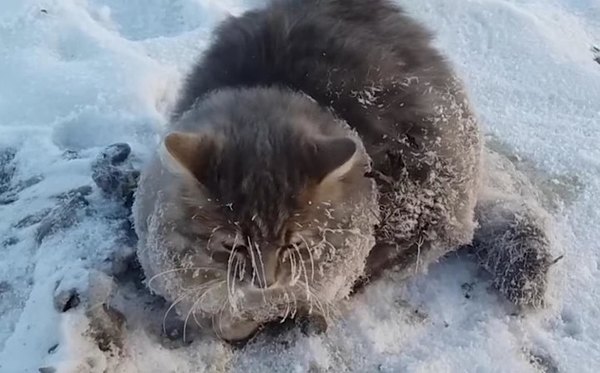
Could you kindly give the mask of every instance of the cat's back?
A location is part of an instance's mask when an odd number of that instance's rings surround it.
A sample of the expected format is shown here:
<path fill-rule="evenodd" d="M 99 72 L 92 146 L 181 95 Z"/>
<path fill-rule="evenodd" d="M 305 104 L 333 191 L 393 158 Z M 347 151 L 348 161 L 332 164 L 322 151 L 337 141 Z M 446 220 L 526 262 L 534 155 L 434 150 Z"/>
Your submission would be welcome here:
<path fill-rule="evenodd" d="M 428 32 L 387 0 L 275 0 L 263 9 L 248 12 L 240 17 L 227 19 L 216 31 L 214 42 L 191 72 L 183 89 L 175 111 L 175 117 L 189 109 L 193 103 L 212 91 L 224 88 L 264 86 L 283 86 L 306 93 L 323 106 L 332 108 L 365 138 L 375 142 L 380 136 L 389 135 L 392 125 L 411 118 L 415 111 L 429 110 L 422 97 L 424 86 L 442 86 L 453 75 L 441 56 L 429 45 L 430 37 Z"/>

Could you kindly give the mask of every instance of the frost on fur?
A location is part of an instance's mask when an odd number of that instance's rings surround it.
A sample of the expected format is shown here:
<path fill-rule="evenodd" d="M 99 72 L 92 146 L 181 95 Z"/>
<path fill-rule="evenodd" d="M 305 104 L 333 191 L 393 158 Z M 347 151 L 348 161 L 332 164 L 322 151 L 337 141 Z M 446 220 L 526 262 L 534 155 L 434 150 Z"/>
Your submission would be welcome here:
<path fill-rule="evenodd" d="M 547 288 L 548 269 L 559 259 L 553 259 L 550 252 L 551 242 L 547 232 L 547 223 L 541 213 L 530 207 L 503 200 L 492 201 L 482 202 L 478 205 L 476 212 L 480 226 L 476 232 L 472 245 L 473 251 L 482 267 L 491 273 L 493 277 L 493 285 L 512 302 L 518 306 L 526 306 L 537 308 L 544 306 L 544 300 Z"/>

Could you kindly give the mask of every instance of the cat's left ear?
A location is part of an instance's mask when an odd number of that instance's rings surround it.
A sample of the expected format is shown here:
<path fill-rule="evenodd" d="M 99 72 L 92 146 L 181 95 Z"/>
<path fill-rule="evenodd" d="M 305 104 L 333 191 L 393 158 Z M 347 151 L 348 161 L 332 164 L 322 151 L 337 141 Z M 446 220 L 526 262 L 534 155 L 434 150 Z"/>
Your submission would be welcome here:
<path fill-rule="evenodd" d="M 168 169 L 174 173 L 192 176 L 198 181 L 202 183 L 205 177 L 211 159 L 216 148 L 214 139 L 208 134 L 204 134 L 177 132 L 171 132 L 165 136 L 160 152 L 161 160 Z"/>

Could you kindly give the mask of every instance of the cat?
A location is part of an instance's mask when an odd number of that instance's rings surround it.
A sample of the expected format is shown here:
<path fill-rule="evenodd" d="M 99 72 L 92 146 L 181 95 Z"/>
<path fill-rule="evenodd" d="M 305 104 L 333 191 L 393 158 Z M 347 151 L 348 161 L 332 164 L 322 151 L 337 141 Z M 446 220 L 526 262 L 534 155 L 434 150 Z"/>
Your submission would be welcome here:
<path fill-rule="evenodd" d="M 545 290 L 545 273 L 551 260 L 542 228 L 534 246 L 523 244 L 521 251 L 533 250 L 535 259 L 512 271 L 501 271 L 510 265 L 493 235 L 515 226 L 516 215 L 504 214 L 505 219 L 474 240 L 478 196 L 482 186 L 482 135 L 462 83 L 443 56 L 432 47 L 430 33 L 388 0 L 273 0 L 264 7 L 224 21 L 215 32 L 213 42 L 190 72 L 182 88 L 161 146 L 141 176 L 134 206 L 135 229 L 139 237 L 138 256 L 150 288 L 170 301 L 182 319 L 213 329 L 220 338 L 232 341 L 246 338 L 267 322 L 315 313 L 327 318 L 338 302 L 388 270 L 395 270 L 399 279 L 424 269 L 448 252 L 471 243 L 481 262 L 503 284 L 514 284 L 500 290 L 517 304 L 539 304 Z M 508 272 L 519 281 L 503 281 Z M 481 213 L 500 205 L 488 203 Z M 522 235 L 515 234 L 510 243 L 520 240 Z"/>

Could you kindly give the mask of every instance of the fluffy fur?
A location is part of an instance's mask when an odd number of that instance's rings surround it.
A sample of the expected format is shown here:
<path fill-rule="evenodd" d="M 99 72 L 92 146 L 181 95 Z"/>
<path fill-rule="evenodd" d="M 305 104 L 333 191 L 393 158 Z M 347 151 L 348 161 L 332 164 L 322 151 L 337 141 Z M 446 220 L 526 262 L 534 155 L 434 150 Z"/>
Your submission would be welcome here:
<path fill-rule="evenodd" d="M 213 328 L 222 337 L 230 340 L 244 338 L 264 322 L 314 312 L 327 317 L 334 303 L 348 295 L 353 283 L 364 270 L 364 260 L 374 243 L 373 233 L 377 220 L 377 194 L 374 181 L 363 176 L 369 169 L 369 159 L 357 135 L 328 111 L 321 108 L 306 96 L 276 89 L 221 90 L 204 100 L 174 123 L 161 151 L 143 175 L 137 193 L 135 211 L 136 230 L 140 238 L 138 254 L 150 287 L 171 300 L 182 317 Z"/>
<path fill-rule="evenodd" d="M 406 276 L 438 259 L 448 251 L 471 242 L 475 228 L 474 213 L 480 181 L 481 135 L 461 84 L 443 58 L 430 45 L 429 33 L 385 0 L 277 0 L 264 8 L 225 21 L 215 33 L 215 40 L 191 72 L 179 98 L 162 151 L 142 175 L 135 208 L 136 230 L 140 238 L 139 257 L 150 286 L 171 301 L 183 318 L 208 321 L 224 339 L 243 339 L 264 322 L 293 316 L 297 312 L 325 313 L 350 293 L 353 284 L 377 277 L 385 269 L 393 267 Z"/>

